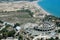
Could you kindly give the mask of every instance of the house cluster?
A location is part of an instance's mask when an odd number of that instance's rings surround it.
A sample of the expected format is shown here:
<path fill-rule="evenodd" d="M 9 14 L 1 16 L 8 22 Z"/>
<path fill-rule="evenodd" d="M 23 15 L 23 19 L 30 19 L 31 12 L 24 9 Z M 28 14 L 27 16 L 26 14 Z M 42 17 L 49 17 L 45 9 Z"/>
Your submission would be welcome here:
<path fill-rule="evenodd" d="M 38 38 L 43 38 L 46 39 L 47 38 L 47 39 L 53 37 L 54 38 L 57 37 L 58 34 L 57 34 L 57 32 L 55 32 L 56 31 L 56 27 L 54 22 L 51 22 L 51 21 L 41 21 L 39 24 L 38 23 L 26 23 L 26 24 L 23 24 L 19 26 L 19 24 L 13 24 L 14 23 L 4 22 L 0 24 L 1 27 L 0 27 L 0 31 L 3 30 L 6 27 L 6 25 L 11 25 L 12 27 L 11 30 L 12 30 L 12 28 L 13 28 L 16 32 L 15 32 L 14 36 L 16 36 L 17 34 L 23 35 L 23 38 L 25 38 L 26 39 L 27 37 L 30 38 L 30 40 L 32 40 L 32 38 L 33 38 L 33 40 L 39 39 Z M 17 40 L 16 38 L 15 40 Z M 21 30 L 22 30 L 22 33 Z M 9 37 L 7 38 L 8 39 Z M 14 39 L 14 38 L 11 38 Z M 31 37 L 33 37 L 31 38 Z M 1 34 L 0 35 L 1 35 Z M 11 40 L 11 39 L 10 39 Z"/>
<path fill-rule="evenodd" d="M 4 33 L 1 33 L 1 32 L 5 32 L 7 29 L 9 31 L 5 33 L 9 34 L 7 33 L 13 30 L 15 31 L 15 32 L 13 36 L 17 35 L 20 31 L 21 27 L 18 25 L 15 26 L 15 24 L 7 22 L 5 22 L 1 21 L 0 24 L 0 35 L 3 36 Z M 11 37 L 7 37 L 6 39 L 3 38 L 2 40 L 19 40 L 17 38 L 13 38 L 11 35 Z M 6 30 L 4 30 L 5 28 Z M 2 23 L 1 24 L 1 22 L 2 22 Z"/>
<path fill-rule="evenodd" d="M 45 22 L 41 22 L 40 24 L 34 23 L 28 23 L 23 26 L 23 27 L 25 31 L 25 36 L 27 34 L 35 38 L 32 39 L 36 40 L 38 38 L 46 38 L 44 39 L 48 38 L 52 38 L 51 37 L 55 38 L 57 34 L 55 31 L 56 29 L 55 23 L 47 21 L 43 21 Z"/>
<path fill-rule="evenodd" d="M 0 23 L 0 32 L 4 27 L 5 29 L 6 25 L 11 25 L 14 29 L 15 24 L 7 22 L 2 22 L 4 23 Z M 20 28 L 20 26 L 16 26 L 15 29 L 18 31 Z"/>

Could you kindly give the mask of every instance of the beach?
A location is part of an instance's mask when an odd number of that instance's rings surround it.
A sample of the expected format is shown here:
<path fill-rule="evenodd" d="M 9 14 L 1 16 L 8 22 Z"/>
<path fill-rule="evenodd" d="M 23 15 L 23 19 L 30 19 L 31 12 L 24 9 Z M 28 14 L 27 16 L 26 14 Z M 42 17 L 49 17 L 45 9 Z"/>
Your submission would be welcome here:
<path fill-rule="evenodd" d="M 53 1 L 49 0 L 41 0 L 43 1 L 38 1 L 38 5 L 40 6 L 46 11 L 52 15 L 58 17 L 60 17 L 60 0 L 51 0 Z"/>
<path fill-rule="evenodd" d="M 32 3 L 36 5 L 35 6 L 39 9 L 41 9 L 41 12 L 48 15 L 52 15 L 46 11 L 39 5 L 38 6 L 38 2 L 39 0 L 35 2 Z"/>

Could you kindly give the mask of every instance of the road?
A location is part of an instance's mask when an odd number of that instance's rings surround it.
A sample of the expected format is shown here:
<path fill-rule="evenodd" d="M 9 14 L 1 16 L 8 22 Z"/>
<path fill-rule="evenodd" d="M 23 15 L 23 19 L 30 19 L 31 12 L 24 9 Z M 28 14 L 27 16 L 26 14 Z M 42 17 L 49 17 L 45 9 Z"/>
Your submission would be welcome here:
<path fill-rule="evenodd" d="M 3 26 L 0 30 L 0 31 L 6 27 L 7 26 Z"/>

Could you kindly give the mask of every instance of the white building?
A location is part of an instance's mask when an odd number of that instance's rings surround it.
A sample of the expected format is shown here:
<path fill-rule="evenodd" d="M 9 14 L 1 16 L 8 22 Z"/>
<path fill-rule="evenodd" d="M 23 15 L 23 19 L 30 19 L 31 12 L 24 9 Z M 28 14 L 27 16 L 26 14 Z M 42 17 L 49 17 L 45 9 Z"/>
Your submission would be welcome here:
<path fill-rule="evenodd" d="M 22 28 L 19 26 L 17 26 L 16 29 L 18 31 Z"/>

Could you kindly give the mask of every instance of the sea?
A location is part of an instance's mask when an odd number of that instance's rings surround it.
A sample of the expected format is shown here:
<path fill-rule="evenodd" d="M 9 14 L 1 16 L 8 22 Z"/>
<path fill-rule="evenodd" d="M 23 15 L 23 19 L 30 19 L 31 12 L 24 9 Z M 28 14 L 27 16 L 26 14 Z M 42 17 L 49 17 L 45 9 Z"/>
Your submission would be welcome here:
<path fill-rule="evenodd" d="M 59 17 L 60 17 L 60 0 L 40 0 L 38 3 L 39 7 L 40 6 L 46 11 L 54 16 Z"/>

